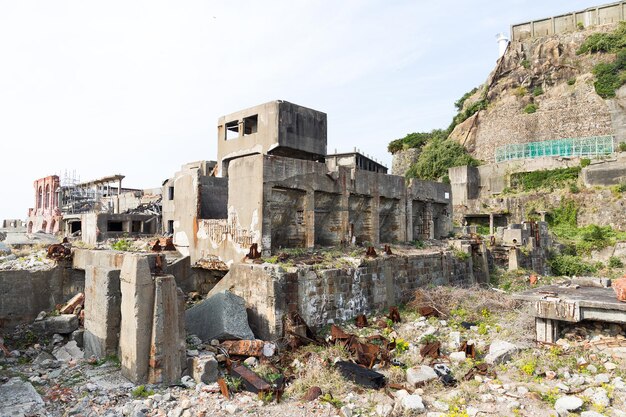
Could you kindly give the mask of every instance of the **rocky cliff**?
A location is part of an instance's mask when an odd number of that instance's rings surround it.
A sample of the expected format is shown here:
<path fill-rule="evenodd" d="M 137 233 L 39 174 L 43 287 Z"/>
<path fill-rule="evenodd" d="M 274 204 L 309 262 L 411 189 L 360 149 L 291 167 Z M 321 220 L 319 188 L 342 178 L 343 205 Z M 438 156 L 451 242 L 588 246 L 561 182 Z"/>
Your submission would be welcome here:
<path fill-rule="evenodd" d="M 563 138 L 614 135 L 618 142 L 626 141 L 626 85 L 619 89 L 615 98 L 605 100 L 598 95 L 594 88 L 595 77 L 591 71 L 598 62 L 609 62 L 615 59 L 615 54 L 603 53 L 577 55 L 576 52 L 591 33 L 614 31 L 617 25 L 606 25 L 600 27 L 538 38 L 511 42 L 504 56 L 500 59 L 484 85 L 463 104 L 465 108 L 480 100 L 486 100 L 486 107 L 455 127 L 450 137 L 462 144 L 477 158 L 486 162 L 493 162 L 496 148 L 504 145 Z"/>

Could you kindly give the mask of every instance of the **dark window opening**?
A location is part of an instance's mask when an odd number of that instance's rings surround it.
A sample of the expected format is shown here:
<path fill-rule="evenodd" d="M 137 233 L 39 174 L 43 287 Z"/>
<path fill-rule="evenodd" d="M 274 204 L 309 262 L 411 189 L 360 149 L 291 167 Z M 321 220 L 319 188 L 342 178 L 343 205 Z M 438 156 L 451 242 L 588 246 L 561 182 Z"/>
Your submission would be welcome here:
<path fill-rule="evenodd" d="M 171 186 L 169 187 L 168 188 L 168 199 L 170 200 L 174 200 L 174 188 L 175 187 Z"/>
<path fill-rule="evenodd" d="M 235 139 L 239 137 L 239 122 L 237 121 L 233 121 L 225 124 L 225 140 L 230 140 Z"/>
<path fill-rule="evenodd" d="M 300 225 L 304 224 L 304 211 L 302 210 L 297 210 L 296 213 L 296 224 Z"/>
<path fill-rule="evenodd" d="M 73 234 L 77 232 L 82 230 L 82 224 L 80 221 L 77 221 L 69 223 L 70 229 L 70 233 Z"/>
<path fill-rule="evenodd" d="M 141 228 L 142 222 L 140 221 L 132 221 L 131 226 L 131 232 L 134 233 L 139 233 L 141 232 Z"/>
<path fill-rule="evenodd" d="M 107 224 L 107 231 L 112 232 L 122 232 L 123 230 L 123 222 L 119 221 L 108 221 Z"/>
<path fill-rule="evenodd" d="M 173 234 L 174 232 L 174 221 L 172 220 L 168 220 L 168 225 L 167 229 L 169 234 Z"/>
<path fill-rule="evenodd" d="M 258 115 L 252 115 L 254 116 L 250 116 L 243 119 L 244 135 L 249 135 L 255 133 L 257 133 L 258 127 Z"/>
<path fill-rule="evenodd" d="M 143 233 L 146 234 L 154 234 L 152 226 L 153 222 L 151 221 L 145 221 L 147 222 L 143 222 Z"/>

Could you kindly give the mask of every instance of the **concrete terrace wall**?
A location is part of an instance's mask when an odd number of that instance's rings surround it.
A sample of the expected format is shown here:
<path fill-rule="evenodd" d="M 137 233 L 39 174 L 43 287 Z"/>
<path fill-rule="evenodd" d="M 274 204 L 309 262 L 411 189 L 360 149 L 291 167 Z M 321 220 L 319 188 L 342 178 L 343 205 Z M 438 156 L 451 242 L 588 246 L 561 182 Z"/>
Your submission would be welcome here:
<path fill-rule="evenodd" d="M 58 304 L 63 304 L 78 292 L 84 292 L 85 272 L 72 269 L 70 265 L 60 264 L 51 270 L 39 271 L 0 271 L 0 313 L 0 329 L 10 328 L 20 324 L 32 322 L 41 310 L 50 311 Z"/>
<path fill-rule="evenodd" d="M 469 285 L 476 282 L 471 260 L 461 260 L 448 251 L 442 252 L 438 251 L 413 255 L 365 260 L 357 267 L 317 270 L 312 267 L 286 269 L 276 265 L 237 264 L 232 266 L 226 277 L 211 291 L 210 295 L 222 291 L 228 290 L 244 298 L 247 306 L 250 324 L 256 336 L 267 340 L 281 337 L 283 330 L 282 318 L 290 311 L 298 311 L 309 325 L 318 328 L 330 323 L 348 320 L 361 313 L 367 314 L 410 300 L 417 288 L 429 285 Z"/>
<path fill-rule="evenodd" d="M 584 10 L 517 24 L 511 25 L 511 40 L 519 40 L 544 36 L 567 32 L 576 30 L 579 23 L 586 27 L 614 23 L 624 20 L 626 13 L 626 1 L 612 3 L 588 8 Z"/>

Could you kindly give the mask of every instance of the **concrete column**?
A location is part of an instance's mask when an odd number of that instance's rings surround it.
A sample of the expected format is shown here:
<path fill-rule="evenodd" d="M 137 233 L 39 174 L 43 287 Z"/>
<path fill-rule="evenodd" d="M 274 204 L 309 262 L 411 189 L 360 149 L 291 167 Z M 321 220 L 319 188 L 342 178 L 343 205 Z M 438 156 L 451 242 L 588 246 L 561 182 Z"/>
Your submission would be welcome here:
<path fill-rule="evenodd" d="M 148 382 L 152 384 L 172 384 L 181 377 L 182 370 L 181 365 L 181 350 L 184 354 L 184 342 L 185 334 L 184 327 L 180 327 L 181 321 L 180 317 L 183 312 L 179 310 L 178 293 L 174 275 L 155 276 L 155 288 L 151 343 L 150 347 L 149 370 Z"/>
<path fill-rule="evenodd" d="M 397 231 L 396 238 L 399 242 L 407 242 L 407 206 L 406 201 L 408 200 L 404 194 L 398 203 L 398 214 L 397 212 L 399 230 Z"/>
<path fill-rule="evenodd" d="M 511 247 L 509 251 L 509 266 L 508 270 L 511 271 L 519 269 L 519 261 L 520 253 L 518 248 L 516 247 Z"/>
<path fill-rule="evenodd" d="M 148 260 L 145 255 L 133 254 L 127 254 L 124 259 L 120 276 L 120 288 L 123 295 L 121 305 L 120 355 L 122 375 L 137 384 L 144 383 L 148 380 L 148 372 L 151 342 L 152 324 L 154 301 L 154 283 L 151 273 Z"/>
<path fill-rule="evenodd" d="M 380 232 L 379 228 L 380 220 L 380 199 L 377 192 L 376 195 L 371 197 L 371 236 L 370 241 L 372 245 L 377 245 L 380 241 Z"/>
<path fill-rule="evenodd" d="M 86 359 L 93 356 L 97 358 L 103 358 L 110 355 L 117 355 L 121 318 L 120 270 L 112 269 L 88 264 L 85 268 L 85 285 L 84 354 Z"/>
<path fill-rule="evenodd" d="M 416 239 L 413 235 L 413 214 L 412 216 L 413 210 L 412 211 L 413 200 L 407 197 L 405 206 L 406 206 L 405 212 L 406 220 L 406 242 L 410 242 Z"/>
<path fill-rule="evenodd" d="M 490 235 L 494 235 L 494 215 L 495 214 L 491 213 L 489 215 L 489 231 Z"/>
<path fill-rule="evenodd" d="M 541 318 L 536 316 L 535 320 L 536 330 L 536 341 L 540 342 L 551 343 L 555 343 L 558 338 L 558 321 L 556 320 Z"/>
<path fill-rule="evenodd" d="M 433 206 L 431 202 L 426 202 L 425 205 L 426 218 L 428 219 L 429 239 L 434 239 L 435 235 L 435 227 L 433 215 Z"/>
<path fill-rule="evenodd" d="M 339 180 L 343 180 L 342 182 L 343 186 L 340 202 L 340 206 L 341 211 L 340 216 L 342 235 L 341 239 L 344 240 L 347 244 L 351 244 L 350 226 L 349 215 L 349 201 L 350 193 L 347 189 L 346 185 L 346 179 L 344 174 Z"/>
<path fill-rule="evenodd" d="M 310 248 L 314 247 L 315 243 L 315 201 L 314 190 L 309 190 L 311 191 L 307 191 L 305 199 L 304 208 L 305 240 L 306 247 Z"/>

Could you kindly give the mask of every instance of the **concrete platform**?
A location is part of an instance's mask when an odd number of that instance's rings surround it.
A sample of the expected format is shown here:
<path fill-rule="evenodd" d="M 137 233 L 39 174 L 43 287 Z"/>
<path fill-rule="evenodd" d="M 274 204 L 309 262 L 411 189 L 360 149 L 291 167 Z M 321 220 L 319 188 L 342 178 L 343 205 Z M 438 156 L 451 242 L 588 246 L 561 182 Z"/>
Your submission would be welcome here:
<path fill-rule="evenodd" d="M 626 324 L 626 303 L 618 301 L 613 288 L 589 287 L 583 286 L 577 287 L 563 287 L 556 285 L 548 285 L 512 295 L 516 299 L 533 303 L 534 313 L 536 320 L 536 340 L 541 342 L 554 343 L 558 338 L 558 332 L 559 322 L 563 321 L 573 323 L 585 320 Z"/>

